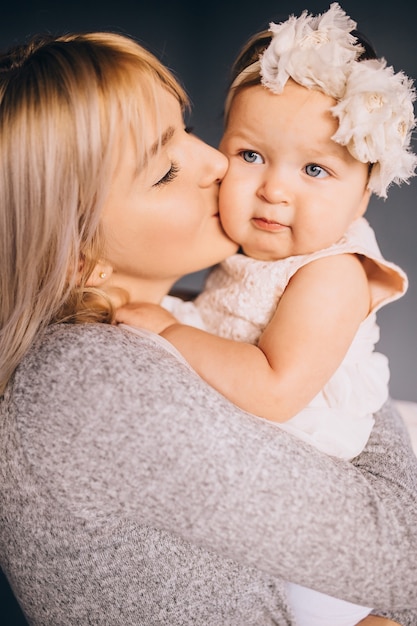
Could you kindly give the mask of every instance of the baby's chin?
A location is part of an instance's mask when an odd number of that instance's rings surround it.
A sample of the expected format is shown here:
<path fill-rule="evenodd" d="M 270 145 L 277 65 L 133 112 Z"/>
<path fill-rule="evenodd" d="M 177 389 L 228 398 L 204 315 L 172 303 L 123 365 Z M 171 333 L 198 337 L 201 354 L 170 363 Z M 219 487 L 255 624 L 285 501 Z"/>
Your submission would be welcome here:
<path fill-rule="evenodd" d="M 279 261 L 287 257 L 286 256 L 276 251 L 264 250 L 254 249 L 247 246 L 240 246 L 238 252 L 256 260 L 267 262 Z"/>

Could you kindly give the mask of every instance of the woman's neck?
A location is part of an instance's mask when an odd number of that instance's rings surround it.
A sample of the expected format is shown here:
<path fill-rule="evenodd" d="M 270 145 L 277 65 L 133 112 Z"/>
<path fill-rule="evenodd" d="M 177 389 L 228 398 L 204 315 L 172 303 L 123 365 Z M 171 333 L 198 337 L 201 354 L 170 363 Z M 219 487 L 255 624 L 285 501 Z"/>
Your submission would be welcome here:
<path fill-rule="evenodd" d="M 176 281 L 175 278 L 158 279 L 144 278 L 134 278 L 113 274 L 109 281 L 109 291 L 122 294 L 122 299 L 126 302 L 147 302 L 159 304 L 165 295 L 166 296 Z"/>

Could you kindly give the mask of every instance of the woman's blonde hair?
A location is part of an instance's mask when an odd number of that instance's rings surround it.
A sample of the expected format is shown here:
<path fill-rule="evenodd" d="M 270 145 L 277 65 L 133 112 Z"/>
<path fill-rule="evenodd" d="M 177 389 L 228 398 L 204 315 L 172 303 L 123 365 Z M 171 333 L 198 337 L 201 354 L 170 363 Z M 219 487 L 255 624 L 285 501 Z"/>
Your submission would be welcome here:
<path fill-rule="evenodd" d="M 183 108 L 188 104 L 186 94 L 175 78 L 155 56 L 128 37 L 111 33 L 89 33 L 40 38 L 0 56 L 0 387 L 1 395 L 14 370 L 41 330 L 51 322 L 112 321 L 111 307 L 97 291 L 86 287 L 88 278 L 103 252 L 104 243 L 100 231 L 100 217 L 115 165 L 115 154 L 124 136 L 133 132 L 137 144 L 139 169 L 147 159 L 143 135 L 150 122 L 158 120 L 158 103 L 156 90 L 160 85 L 175 96 Z"/>

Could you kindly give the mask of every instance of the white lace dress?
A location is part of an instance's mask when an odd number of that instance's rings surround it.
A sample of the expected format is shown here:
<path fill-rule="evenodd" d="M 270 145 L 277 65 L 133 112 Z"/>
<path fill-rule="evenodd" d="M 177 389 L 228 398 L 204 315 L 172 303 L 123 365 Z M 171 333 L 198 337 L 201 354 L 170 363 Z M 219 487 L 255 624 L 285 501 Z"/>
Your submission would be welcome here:
<path fill-rule="evenodd" d="M 284 429 L 329 454 L 348 459 L 355 457 L 365 446 L 373 425 L 373 413 L 379 409 L 388 397 L 389 365 L 386 357 L 374 350 L 379 338 L 379 328 L 376 323 L 376 311 L 382 306 L 399 298 L 406 291 L 408 283 L 406 275 L 399 267 L 383 258 L 376 241 L 374 232 L 365 219 L 361 218 L 354 223 L 338 243 L 315 253 L 290 257 L 279 261 L 259 261 L 240 254 L 233 255 L 215 268 L 209 276 L 204 290 L 194 302 L 195 309 L 190 303 L 186 303 L 187 310 L 181 316 L 181 304 L 168 306 L 182 322 L 202 327 L 208 331 L 226 338 L 256 344 L 276 309 L 279 300 L 289 281 L 299 268 L 316 259 L 338 254 L 353 253 L 360 255 L 369 279 L 371 294 L 371 311 L 360 327 L 342 363 L 329 381 L 307 407 L 287 422 L 278 425 Z M 191 308 L 194 319 L 189 317 Z"/>

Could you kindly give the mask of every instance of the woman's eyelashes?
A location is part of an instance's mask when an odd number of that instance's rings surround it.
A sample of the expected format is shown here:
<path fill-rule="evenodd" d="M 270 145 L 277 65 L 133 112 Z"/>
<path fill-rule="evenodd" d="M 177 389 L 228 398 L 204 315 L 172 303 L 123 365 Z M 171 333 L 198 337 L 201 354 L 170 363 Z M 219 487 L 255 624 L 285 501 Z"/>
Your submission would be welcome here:
<path fill-rule="evenodd" d="M 175 163 L 171 163 L 171 165 L 169 169 L 164 176 L 155 183 L 154 183 L 153 187 L 159 187 L 164 185 L 167 184 L 175 179 L 177 175 L 180 170 L 179 166 Z"/>

